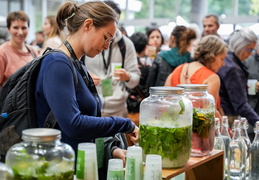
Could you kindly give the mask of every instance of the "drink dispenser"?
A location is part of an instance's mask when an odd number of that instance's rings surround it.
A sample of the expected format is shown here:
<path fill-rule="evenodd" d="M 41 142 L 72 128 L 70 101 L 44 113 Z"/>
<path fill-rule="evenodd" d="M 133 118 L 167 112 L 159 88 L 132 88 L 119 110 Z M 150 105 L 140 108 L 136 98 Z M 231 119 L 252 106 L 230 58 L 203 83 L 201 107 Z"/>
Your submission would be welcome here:
<path fill-rule="evenodd" d="M 60 142 L 61 135 L 61 131 L 56 129 L 42 128 L 34 128 L 32 129 L 27 129 L 22 131 L 22 142 L 14 145 L 8 150 L 6 157 L 6 164 L 10 166 L 14 172 L 14 176 L 17 180 L 21 179 L 25 179 L 58 180 L 73 180 L 74 176 L 74 172 L 75 154 L 73 149 L 67 144 Z"/>
<path fill-rule="evenodd" d="M 142 148 L 145 155 L 152 154 L 156 154 L 161 155 L 162 159 L 162 168 L 174 168 L 181 167 L 185 165 L 189 159 L 191 150 L 192 121 L 193 107 L 191 101 L 183 95 L 183 88 L 171 87 L 150 87 L 150 96 L 145 99 L 141 102 L 140 109 L 140 140 L 139 144 Z"/>
<path fill-rule="evenodd" d="M 184 93 L 187 98 L 192 101 L 193 107 L 193 116 L 192 143 L 192 147 L 191 156 L 202 156 L 207 155 L 212 151 L 214 147 L 215 129 L 215 102 L 214 97 L 207 92 L 207 90 L 208 86 L 203 84 L 181 84 L 177 86 L 180 87 L 184 88 Z"/>

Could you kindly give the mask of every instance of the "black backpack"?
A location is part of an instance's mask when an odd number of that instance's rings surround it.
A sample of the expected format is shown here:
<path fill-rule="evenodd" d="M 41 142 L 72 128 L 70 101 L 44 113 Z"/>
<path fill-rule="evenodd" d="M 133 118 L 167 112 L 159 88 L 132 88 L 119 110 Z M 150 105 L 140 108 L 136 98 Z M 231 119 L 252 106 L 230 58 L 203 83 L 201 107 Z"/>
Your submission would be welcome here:
<path fill-rule="evenodd" d="M 78 80 L 74 65 L 73 64 L 73 59 L 69 57 L 63 52 L 59 50 L 53 50 L 49 48 L 44 52 L 44 55 L 36 58 L 18 70 L 12 75 L 8 79 L 0 90 L 0 149 L 1 161 L 4 161 L 3 157 L 5 156 L 7 151 L 12 145 L 21 141 L 21 137 L 23 129 L 34 128 L 39 127 L 37 126 L 35 110 L 35 88 L 36 82 L 42 61 L 45 56 L 52 53 L 63 53 L 67 58 L 69 60 L 73 70 L 75 89 L 77 86 Z M 56 121 L 54 115 L 50 112 L 45 120 L 44 127 L 51 128 L 55 127 Z"/>

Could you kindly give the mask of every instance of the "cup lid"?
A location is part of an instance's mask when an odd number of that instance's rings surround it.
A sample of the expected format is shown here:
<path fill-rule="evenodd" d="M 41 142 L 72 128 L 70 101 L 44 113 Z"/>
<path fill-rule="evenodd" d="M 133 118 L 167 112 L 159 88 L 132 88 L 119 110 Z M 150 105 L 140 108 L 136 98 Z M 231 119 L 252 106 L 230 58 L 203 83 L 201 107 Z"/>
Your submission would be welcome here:
<path fill-rule="evenodd" d="M 146 156 L 146 166 L 149 165 L 162 165 L 162 157 L 159 155 L 154 154 L 150 154 Z"/>
<path fill-rule="evenodd" d="M 123 170 L 123 160 L 121 159 L 110 159 L 108 163 L 108 170 L 114 171 L 118 171 Z"/>
<path fill-rule="evenodd" d="M 142 156 L 142 148 L 139 146 L 131 146 L 127 148 L 127 157 L 134 157 L 132 156 L 137 157 L 138 155 L 138 157 Z"/>
<path fill-rule="evenodd" d="M 84 143 L 79 143 L 78 146 L 78 150 L 80 150 L 90 152 L 96 152 L 96 144 L 94 143 L 86 142 Z"/>

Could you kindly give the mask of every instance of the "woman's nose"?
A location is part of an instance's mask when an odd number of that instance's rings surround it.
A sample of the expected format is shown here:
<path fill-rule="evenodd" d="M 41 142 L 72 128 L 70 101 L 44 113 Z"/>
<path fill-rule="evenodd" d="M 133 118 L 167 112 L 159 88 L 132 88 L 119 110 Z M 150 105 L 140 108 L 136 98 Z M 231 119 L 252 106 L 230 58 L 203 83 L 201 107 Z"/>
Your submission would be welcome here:
<path fill-rule="evenodd" d="M 23 31 L 20 27 L 18 30 L 18 34 L 23 34 Z"/>

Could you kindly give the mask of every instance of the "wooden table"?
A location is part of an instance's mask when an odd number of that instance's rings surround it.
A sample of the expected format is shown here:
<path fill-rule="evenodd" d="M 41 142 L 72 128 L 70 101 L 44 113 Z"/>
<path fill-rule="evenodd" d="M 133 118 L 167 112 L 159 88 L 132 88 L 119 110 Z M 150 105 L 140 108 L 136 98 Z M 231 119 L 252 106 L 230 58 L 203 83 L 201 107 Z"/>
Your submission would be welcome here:
<path fill-rule="evenodd" d="M 221 150 L 213 150 L 209 155 L 201 157 L 190 157 L 189 161 L 187 163 L 184 167 L 175 169 L 164 169 L 162 170 L 162 174 L 163 180 L 168 180 L 180 174 L 185 172 L 185 179 L 188 180 L 223 180 L 224 176 L 223 174 L 224 172 L 224 152 Z"/>

